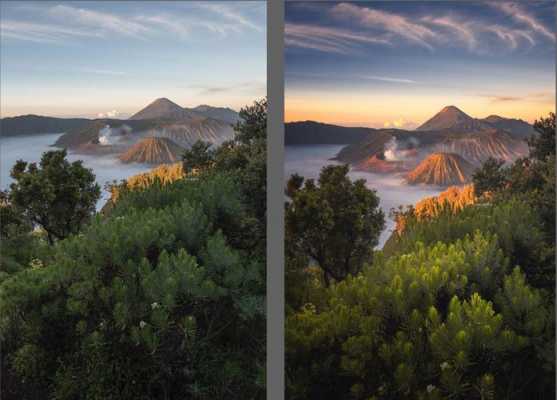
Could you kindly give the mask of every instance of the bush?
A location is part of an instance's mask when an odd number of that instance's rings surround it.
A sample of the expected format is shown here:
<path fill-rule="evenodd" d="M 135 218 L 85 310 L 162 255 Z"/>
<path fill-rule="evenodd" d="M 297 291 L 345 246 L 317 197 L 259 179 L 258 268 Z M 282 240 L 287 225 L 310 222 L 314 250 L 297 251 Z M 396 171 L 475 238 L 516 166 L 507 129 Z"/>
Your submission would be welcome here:
<path fill-rule="evenodd" d="M 240 245 L 241 241 L 234 236 L 246 213 L 234 180 L 229 177 L 217 175 L 198 181 L 178 181 L 163 188 L 156 184 L 144 190 L 125 192 L 108 218 L 98 217 L 80 234 L 56 243 L 52 259 L 40 268 L 25 270 L 9 277 L 0 285 L 0 333 L 5 342 L 6 362 L 3 366 L 10 386 L 5 392 L 7 398 L 108 399 L 225 398 L 262 397 L 264 358 L 264 261 Z"/>
<path fill-rule="evenodd" d="M 545 346 L 554 339 L 552 305 L 544 299 L 543 292 L 528 285 L 524 275 L 518 267 L 510 271 L 509 261 L 499 247 L 499 239 L 493 234 L 483 234 L 478 231 L 451 244 L 439 243 L 428 245 L 416 243 L 409 252 L 388 258 L 379 257 L 360 274 L 330 287 L 327 291 L 327 304 L 321 307 L 310 304 L 288 317 L 286 334 L 288 391 L 290 399 L 320 398 L 341 399 L 421 399 L 554 398 L 552 351 Z"/>
<path fill-rule="evenodd" d="M 499 246 L 510 259 L 512 265 L 521 265 L 528 278 L 528 282 L 537 287 L 551 289 L 554 285 L 554 272 L 551 260 L 553 256 L 552 250 L 544 241 L 543 223 L 538 214 L 527 202 L 519 199 L 509 199 L 504 202 L 492 204 L 488 203 L 481 203 L 464 207 L 461 211 L 454 213 L 452 209 L 448 208 L 443 209 L 433 218 L 420 219 L 410 214 L 406 216 L 406 225 L 403 233 L 392 238 L 385 247 L 384 251 L 386 255 L 401 254 L 413 251 L 417 243 L 421 242 L 427 245 L 438 242 L 451 243 L 473 233 L 477 230 L 491 234 L 496 234 Z"/>

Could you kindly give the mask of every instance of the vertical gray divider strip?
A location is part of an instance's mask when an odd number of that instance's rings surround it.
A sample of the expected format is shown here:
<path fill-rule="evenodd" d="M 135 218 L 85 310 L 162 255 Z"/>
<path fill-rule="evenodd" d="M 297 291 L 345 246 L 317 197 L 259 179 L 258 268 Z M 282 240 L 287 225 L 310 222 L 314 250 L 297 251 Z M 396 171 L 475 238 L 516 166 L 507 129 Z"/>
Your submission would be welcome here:
<path fill-rule="evenodd" d="M 267 91 L 268 103 L 267 146 L 267 324 L 267 364 L 266 368 L 267 400 L 280 400 L 284 399 L 284 245 L 284 197 L 283 192 L 284 144 L 284 0 L 268 0 L 267 5 Z"/>

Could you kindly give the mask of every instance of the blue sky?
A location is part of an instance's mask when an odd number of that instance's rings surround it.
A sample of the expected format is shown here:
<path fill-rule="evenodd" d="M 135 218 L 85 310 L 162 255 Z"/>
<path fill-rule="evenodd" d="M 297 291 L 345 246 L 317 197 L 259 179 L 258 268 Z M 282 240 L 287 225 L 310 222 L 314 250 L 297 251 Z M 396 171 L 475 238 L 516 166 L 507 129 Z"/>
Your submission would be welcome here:
<path fill-rule="evenodd" d="M 446 105 L 455 105 L 473 116 L 480 117 L 495 114 L 532 121 L 554 109 L 555 85 L 555 1 L 495 2 L 414 1 L 366 2 L 293 2 L 287 2 L 285 36 L 286 120 L 311 119 L 347 125 L 414 127 L 430 117 Z"/>
<path fill-rule="evenodd" d="M 1 112 L 3 117 L 30 113 L 57 116 L 128 116 L 158 97 L 166 97 L 183 106 L 206 104 L 239 108 L 266 95 L 266 2 L 245 1 L 151 2 L 110 2 L 2 1 L 0 6 L 1 82 Z"/>

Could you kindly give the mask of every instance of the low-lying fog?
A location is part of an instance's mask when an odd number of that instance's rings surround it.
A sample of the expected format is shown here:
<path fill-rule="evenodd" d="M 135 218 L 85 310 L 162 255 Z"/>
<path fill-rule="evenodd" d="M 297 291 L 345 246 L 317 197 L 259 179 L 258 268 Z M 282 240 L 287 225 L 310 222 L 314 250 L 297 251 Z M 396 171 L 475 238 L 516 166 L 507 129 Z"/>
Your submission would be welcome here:
<path fill-rule="evenodd" d="M 440 188 L 415 187 L 406 185 L 402 182 L 402 178 L 390 175 L 382 175 L 357 171 L 351 171 L 349 176 L 353 179 L 365 178 L 368 187 L 376 189 L 380 198 L 380 204 L 387 217 L 386 228 L 379 239 L 381 248 L 394 228 L 394 221 L 388 218 L 389 211 L 401 205 L 415 204 L 420 199 L 440 193 Z M 61 134 L 41 134 L 25 136 L 0 138 L 0 186 L 2 190 L 8 189 L 11 182 L 10 171 L 12 167 L 19 158 L 29 162 L 38 162 L 43 152 L 57 149 L 51 146 Z M 342 147 L 337 145 L 321 145 L 317 146 L 287 146 L 285 150 L 285 179 L 295 172 L 308 178 L 317 178 L 322 167 L 329 164 L 339 164 L 329 159 L 335 156 Z M 114 180 L 120 180 L 136 174 L 148 171 L 154 167 L 144 164 L 125 164 L 120 162 L 115 155 L 87 155 L 70 153 L 68 157 L 70 161 L 82 160 L 85 166 L 92 169 L 97 181 L 102 189 L 102 196 L 97 205 L 97 209 L 101 208 L 109 197 L 109 193 L 104 190 L 105 184 Z"/>
<path fill-rule="evenodd" d="M 350 171 L 349 176 L 353 179 L 366 179 L 368 187 L 376 190 L 380 199 L 380 206 L 386 215 L 386 228 L 380 236 L 379 245 L 381 249 L 395 227 L 394 221 L 388 217 L 391 209 L 396 208 L 400 205 L 407 205 L 414 204 L 421 199 L 439 194 L 443 190 L 436 187 L 419 187 L 406 185 L 401 177 L 356 171 Z M 326 165 L 339 163 L 331 160 L 343 146 L 335 145 L 314 145 L 310 146 L 285 146 L 285 179 L 287 180 L 291 174 L 296 173 L 307 178 L 318 178 L 321 168 Z"/>
<path fill-rule="evenodd" d="M 61 134 L 44 134 L 24 136 L 0 138 L 0 188 L 3 190 L 8 189 L 12 180 L 10 177 L 10 170 L 17 160 L 22 159 L 29 162 L 39 162 L 43 152 L 58 149 L 51 146 Z M 97 204 L 97 209 L 101 208 L 110 196 L 108 192 L 104 190 L 105 184 L 115 180 L 119 181 L 132 175 L 148 171 L 153 168 L 153 166 L 142 164 L 125 164 L 119 161 L 116 155 L 91 155 L 75 154 L 69 153 L 67 158 L 71 161 L 82 160 L 85 167 L 92 169 L 97 181 L 102 189 L 102 193 L 101 198 Z"/>

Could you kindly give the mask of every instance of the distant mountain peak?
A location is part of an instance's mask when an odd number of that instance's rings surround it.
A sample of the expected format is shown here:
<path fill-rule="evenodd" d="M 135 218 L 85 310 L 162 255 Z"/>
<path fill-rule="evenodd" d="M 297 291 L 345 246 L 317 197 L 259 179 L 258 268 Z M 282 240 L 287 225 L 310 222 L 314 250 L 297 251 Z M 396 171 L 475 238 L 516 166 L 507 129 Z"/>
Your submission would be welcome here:
<path fill-rule="evenodd" d="M 457 112 L 466 115 L 464 112 L 457 107 L 453 105 L 448 105 L 450 106 L 445 106 L 440 112 L 440 113 L 453 112 Z"/>
<path fill-rule="evenodd" d="M 175 104 L 177 103 L 172 102 L 172 101 L 165 97 L 160 97 L 162 98 L 157 98 L 153 103 L 165 102 Z"/>
<path fill-rule="evenodd" d="M 458 126 L 470 128 L 476 128 L 476 120 L 464 112 L 454 105 L 450 105 L 445 107 L 434 116 L 416 129 L 424 131 L 427 130 L 432 131 L 450 129 Z"/>
<path fill-rule="evenodd" d="M 157 99 L 129 118 L 133 120 L 144 119 L 168 118 L 179 119 L 189 118 L 193 116 L 192 112 L 185 109 L 167 98 L 162 97 Z"/>

